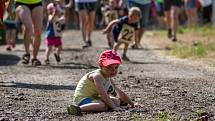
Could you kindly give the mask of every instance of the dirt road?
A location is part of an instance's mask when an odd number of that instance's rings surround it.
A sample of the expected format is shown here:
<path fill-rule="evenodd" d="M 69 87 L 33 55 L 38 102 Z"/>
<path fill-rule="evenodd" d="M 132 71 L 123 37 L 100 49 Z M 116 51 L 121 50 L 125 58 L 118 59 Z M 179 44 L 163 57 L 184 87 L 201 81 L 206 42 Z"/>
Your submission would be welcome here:
<path fill-rule="evenodd" d="M 161 56 L 157 54 L 160 50 L 159 48 L 141 49 L 135 50 L 131 49 L 127 52 L 132 62 L 123 63 L 119 70 L 119 75 L 115 78 L 116 82 L 134 101 L 145 105 L 144 109 L 131 110 L 131 109 L 125 112 L 115 112 L 93 113 L 85 114 L 81 117 L 77 116 L 71 116 L 66 113 L 66 107 L 71 103 L 74 90 L 78 81 L 85 73 L 95 69 L 99 53 L 107 47 L 105 36 L 99 31 L 94 32 L 93 37 L 93 47 L 82 50 L 81 47 L 82 46 L 81 33 L 77 31 L 67 31 L 64 35 L 64 50 L 62 54 L 62 64 L 58 65 L 55 64 L 54 55 L 51 56 L 51 66 L 45 66 L 36 67 L 28 66 L 24 66 L 20 64 L 20 58 L 24 51 L 23 44 L 18 44 L 16 49 L 11 52 L 5 52 L 5 46 L 0 46 L 0 121 L 39 121 L 43 120 L 50 121 L 59 121 L 63 120 L 68 121 L 70 120 L 75 121 L 96 121 L 133 120 L 137 121 L 148 120 L 157 120 L 161 114 L 167 114 L 166 117 L 172 121 L 188 121 L 193 120 L 198 117 L 197 112 L 207 112 L 209 115 L 209 121 L 215 121 L 215 80 L 214 82 L 215 73 L 214 69 L 201 66 L 193 66 L 192 62 L 183 61 L 179 61 L 175 59 Z M 39 55 L 39 59 L 44 61 L 44 55 L 45 47 L 43 41 Z"/>

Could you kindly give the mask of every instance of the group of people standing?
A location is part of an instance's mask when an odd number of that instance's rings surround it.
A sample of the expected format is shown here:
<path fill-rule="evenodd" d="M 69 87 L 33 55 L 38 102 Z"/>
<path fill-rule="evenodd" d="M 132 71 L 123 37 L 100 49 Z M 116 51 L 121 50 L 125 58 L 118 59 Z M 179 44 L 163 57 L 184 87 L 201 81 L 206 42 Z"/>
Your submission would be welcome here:
<path fill-rule="evenodd" d="M 16 24 L 12 24 L 11 20 L 20 21 L 24 27 L 23 31 L 25 52 L 22 57 L 22 64 L 29 64 L 31 60 L 33 66 L 41 65 L 41 61 L 37 57 L 39 50 L 41 42 L 41 35 L 43 26 L 44 12 L 44 7 L 48 16 L 46 16 L 48 23 L 46 29 L 46 42 L 47 46 L 46 53 L 46 58 L 45 63 L 49 65 L 49 56 L 53 45 L 58 49 L 54 54 L 57 62 L 60 62 L 60 55 L 62 48 L 61 32 L 65 25 L 67 25 L 67 22 L 74 22 L 72 21 L 68 21 L 68 19 L 65 15 L 68 10 L 73 6 L 78 15 L 80 29 L 82 34 L 82 38 L 84 43 L 82 48 L 86 48 L 92 46 L 92 33 L 94 28 L 97 9 L 100 7 L 98 3 L 102 3 L 102 13 L 104 21 L 106 21 L 106 26 L 109 30 L 104 30 L 107 35 L 108 44 L 110 48 L 116 48 L 120 45 L 118 40 L 120 35 L 121 36 L 120 32 L 123 28 L 124 16 L 129 16 L 129 10 L 134 7 L 138 8 L 139 14 L 135 27 L 132 36 L 128 36 L 130 35 L 125 32 L 127 39 L 132 39 L 135 43 L 130 47 L 135 48 L 140 48 L 141 46 L 140 41 L 143 34 L 148 23 L 152 5 L 153 1 L 156 5 L 155 6 L 157 13 L 164 16 L 165 26 L 167 30 L 167 36 L 173 41 L 177 41 L 177 28 L 179 24 L 178 18 L 180 11 L 181 7 L 185 8 L 186 13 L 187 17 L 187 25 L 190 27 L 194 27 L 197 23 L 197 10 L 198 2 L 205 6 L 212 3 L 211 0 L 49 0 L 45 1 L 39 0 L 8 0 L 7 10 L 8 14 L 8 18 L 5 22 L 8 30 L 12 29 L 13 31 L 8 32 L 8 45 L 7 50 L 10 50 L 15 47 L 15 31 L 17 27 Z M 125 60 L 129 60 L 126 55 L 128 44 L 125 45 L 123 56 Z M 6 1 L 3 0 L 1 3 L 2 7 L 3 9 Z M 30 53 L 30 49 L 31 39 L 32 41 L 32 54 Z M 1 22 L 3 22 L 3 12 L 1 12 Z M 52 7 L 50 7 L 49 3 L 53 3 Z M 109 24 L 113 24 L 110 27 Z M 114 22 L 113 20 L 118 20 Z M 109 21 L 106 19 L 109 18 Z M 132 13 L 130 10 L 130 14 Z M 117 25 L 121 23 L 121 25 Z"/>

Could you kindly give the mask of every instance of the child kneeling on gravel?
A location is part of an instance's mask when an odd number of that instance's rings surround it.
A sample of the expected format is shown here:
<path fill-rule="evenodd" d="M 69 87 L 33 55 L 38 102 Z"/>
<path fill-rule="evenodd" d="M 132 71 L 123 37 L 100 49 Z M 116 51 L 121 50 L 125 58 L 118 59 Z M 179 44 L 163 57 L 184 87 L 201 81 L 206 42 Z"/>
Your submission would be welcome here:
<path fill-rule="evenodd" d="M 121 63 L 121 59 L 120 57 L 115 51 L 111 50 L 107 50 L 103 52 L 102 52 L 99 58 L 98 63 L 99 69 L 97 69 L 84 75 L 79 82 L 75 90 L 73 101 L 76 105 L 70 105 L 67 109 L 68 113 L 72 115 L 82 115 L 81 111 L 82 112 L 101 112 L 109 110 L 116 111 L 123 111 L 123 109 L 119 106 L 123 104 L 125 105 L 129 104 L 130 108 L 131 107 L 141 106 L 137 104 L 134 104 L 126 94 L 115 85 L 113 80 L 112 77 L 116 76 L 118 71 L 118 69 Z M 108 95 L 112 93 L 112 96 Z"/>
<path fill-rule="evenodd" d="M 103 33 L 106 34 L 112 32 L 112 38 L 115 43 L 114 44 L 113 49 L 116 51 L 122 43 L 123 44 L 125 45 L 123 51 L 122 59 L 126 61 L 129 61 L 129 59 L 126 55 L 128 48 L 128 47 L 130 43 L 135 41 L 136 31 L 138 28 L 138 23 L 141 17 L 141 12 L 139 8 L 137 7 L 133 7 L 129 9 L 129 11 L 128 16 L 125 16 L 119 19 L 114 20 L 108 24 L 108 25 L 105 29 Z"/>

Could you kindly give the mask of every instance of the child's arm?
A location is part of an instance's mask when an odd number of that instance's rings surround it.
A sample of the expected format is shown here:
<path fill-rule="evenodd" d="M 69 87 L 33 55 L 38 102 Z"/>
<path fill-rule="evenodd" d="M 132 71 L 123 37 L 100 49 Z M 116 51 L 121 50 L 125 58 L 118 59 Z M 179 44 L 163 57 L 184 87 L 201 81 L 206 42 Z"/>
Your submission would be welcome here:
<path fill-rule="evenodd" d="M 116 86 L 113 82 L 113 80 L 111 80 L 112 85 L 115 90 L 117 94 L 120 99 L 121 100 L 126 103 L 128 103 L 131 107 L 135 107 L 135 105 L 127 95 L 126 93 L 125 93 Z"/>
<path fill-rule="evenodd" d="M 55 15 L 56 17 L 56 12 L 54 12 L 48 16 L 48 20 L 49 22 L 53 22 Z"/>
<path fill-rule="evenodd" d="M 103 32 L 103 34 L 109 33 L 110 32 L 113 25 L 119 22 L 119 19 L 118 19 L 111 21 L 108 25 Z"/>
<path fill-rule="evenodd" d="M 105 90 L 101 82 L 102 78 L 100 75 L 96 74 L 97 75 L 93 75 L 93 79 L 99 94 L 100 94 L 102 99 L 105 103 L 105 104 L 109 105 L 107 106 L 114 110 L 118 107 L 113 103 L 113 102 Z"/>

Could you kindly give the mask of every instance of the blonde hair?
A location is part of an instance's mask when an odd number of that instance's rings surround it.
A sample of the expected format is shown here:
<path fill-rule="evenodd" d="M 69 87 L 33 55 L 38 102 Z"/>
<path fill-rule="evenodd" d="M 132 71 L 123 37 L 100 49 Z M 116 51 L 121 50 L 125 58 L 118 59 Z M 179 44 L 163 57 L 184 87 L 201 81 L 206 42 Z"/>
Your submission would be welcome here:
<path fill-rule="evenodd" d="M 133 15 L 137 16 L 141 18 L 142 17 L 141 10 L 137 7 L 131 7 L 129 10 L 129 15 Z"/>

